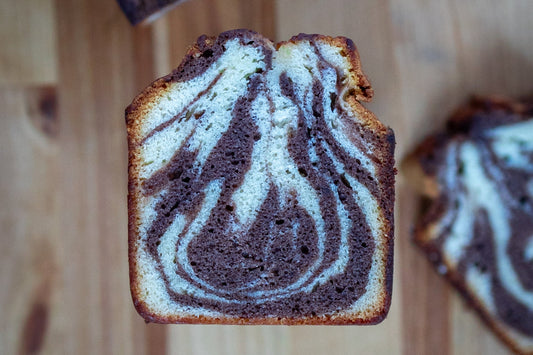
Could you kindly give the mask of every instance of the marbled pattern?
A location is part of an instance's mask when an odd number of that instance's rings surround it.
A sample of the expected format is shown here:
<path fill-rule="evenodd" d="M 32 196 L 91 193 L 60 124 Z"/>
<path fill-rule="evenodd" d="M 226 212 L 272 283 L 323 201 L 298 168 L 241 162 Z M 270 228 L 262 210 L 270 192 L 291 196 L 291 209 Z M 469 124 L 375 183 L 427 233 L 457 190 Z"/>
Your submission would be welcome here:
<path fill-rule="evenodd" d="M 470 116 L 451 123 L 450 138 L 436 139 L 439 143 L 424 154 L 426 159 L 431 156 L 431 164 L 426 160 L 425 168 L 434 174 L 441 188 L 440 195 L 435 201 L 419 226 L 419 232 L 424 230 L 428 240 L 419 240 L 422 245 L 437 254 L 439 262 L 446 266 L 445 271 L 464 287 L 467 294 L 479 301 L 499 326 L 511 328 L 509 337 L 523 337 L 524 344 L 533 344 L 533 260 L 527 256 L 533 233 L 533 195 L 529 188 L 533 181 L 533 118 L 521 109 L 494 104 L 493 110 L 474 108 Z"/>
<path fill-rule="evenodd" d="M 379 137 L 368 127 L 362 124 L 342 100 L 345 90 L 342 49 L 327 48 L 315 37 L 309 35 L 296 44 L 288 43 L 276 49 L 270 41 L 231 39 L 221 43 L 225 50 L 215 56 L 210 48 L 211 64 L 196 76 L 176 84 L 194 88 L 175 97 L 171 111 L 157 107 L 151 113 L 156 123 L 145 129 L 138 146 L 146 163 L 140 171 L 144 204 L 150 210 L 143 219 L 140 255 L 150 263 L 162 281 L 170 303 L 195 310 L 196 314 L 205 314 L 247 317 L 285 317 L 292 318 L 329 315 L 351 309 L 363 311 L 377 301 L 376 292 L 390 285 L 389 253 L 392 193 L 393 160 L 381 163 L 382 156 L 373 152 L 383 146 L 388 153 L 393 147 L 392 133 Z M 390 180 L 381 181 L 384 170 Z"/>

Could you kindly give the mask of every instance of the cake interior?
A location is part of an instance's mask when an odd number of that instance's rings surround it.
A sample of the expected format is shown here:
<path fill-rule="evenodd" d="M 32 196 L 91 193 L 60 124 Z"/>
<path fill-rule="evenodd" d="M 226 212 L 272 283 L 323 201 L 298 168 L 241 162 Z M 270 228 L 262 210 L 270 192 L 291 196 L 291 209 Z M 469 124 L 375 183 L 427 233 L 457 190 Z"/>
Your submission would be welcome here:
<path fill-rule="evenodd" d="M 223 43 L 224 50 L 207 69 L 187 80 L 174 82 L 145 110 L 136 151 L 142 162 L 135 172 L 141 185 L 137 208 L 140 212 L 135 256 L 140 296 L 148 307 L 160 314 L 217 317 L 316 317 L 346 313 L 363 318 L 384 309 L 384 299 L 390 225 L 382 206 L 387 197 L 381 190 L 380 165 L 384 156 L 375 153 L 388 143 L 385 136 L 377 138 L 372 129 L 344 99 L 353 90 L 348 81 L 353 79 L 345 49 L 323 41 L 306 40 L 282 43 L 277 49 L 267 40 L 259 45 L 236 38 Z M 215 55 L 207 49 L 202 56 Z"/>
<path fill-rule="evenodd" d="M 430 217 L 435 219 L 424 243 L 434 245 L 441 250 L 442 266 L 453 274 L 458 273 L 455 278 L 463 280 L 467 292 L 478 301 L 496 319 L 496 327 L 505 332 L 516 343 L 524 347 L 533 347 L 533 225 L 533 118 L 493 126 L 489 118 L 481 116 L 472 120 L 469 136 L 461 136 L 447 143 L 442 152 L 443 165 L 438 174 L 439 183 L 443 190 L 441 197 L 433 207 Z M 445 211 L 441 216 L 437 211 Z"/>

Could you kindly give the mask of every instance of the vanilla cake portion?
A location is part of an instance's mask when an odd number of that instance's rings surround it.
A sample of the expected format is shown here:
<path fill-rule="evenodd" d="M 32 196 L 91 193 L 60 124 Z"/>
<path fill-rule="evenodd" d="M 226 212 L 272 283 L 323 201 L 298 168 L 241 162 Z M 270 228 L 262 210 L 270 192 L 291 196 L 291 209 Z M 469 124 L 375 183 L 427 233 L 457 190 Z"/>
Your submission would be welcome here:
<path fill-rule="evenodd" d="M 533 355 L 533 105 L 504 98 L 474 98 L 467 106 L 460 109 L 448 123 L 447 131 L 430 137 L 420 145 L 413 155 L 420 171 L 425 177 L 426 192 L 432 199 L 431 205 L 417 225 L 414 239 L 425 251 L 441 273 L 445 274 L 473 304 L 483 318 L 516 352 Z"/>
<path fill-rule="evenodd" d="M 372 324 L 381 321 L 389 310 L 392 285 L 394 179 L 394 134 L 358 102 L 370 100 L 373 92 L 361 69 L 357 52 L 350 39 L 303 34 L 276 45 L 259 34 L 245 30 L 233 30 L 214 38 L 203 36 L 190 49 L 179 67 L 144 90 L 126 110 L 129 147 L 129 249 L 131 288 L 136 309 L 147 321 L 165 323 L 294 324 Z"/>

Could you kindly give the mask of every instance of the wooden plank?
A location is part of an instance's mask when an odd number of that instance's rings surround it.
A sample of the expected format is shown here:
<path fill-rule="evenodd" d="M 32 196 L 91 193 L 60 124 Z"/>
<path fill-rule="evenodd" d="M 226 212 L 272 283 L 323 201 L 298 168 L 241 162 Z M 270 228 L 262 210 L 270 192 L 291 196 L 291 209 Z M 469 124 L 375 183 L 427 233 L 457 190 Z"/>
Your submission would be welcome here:
<path fill-rule="evenodd" d="M 478 316 L 465 302 L 458 293 L 453 293 L 451 300 L 452 307 L 451 310 L 451 331 L 453 334 L 453 343 L 449 346 L 454 350 L 453 354 L 473 354 L 488 355 L 513 354 L 504 344 L 489 331 L 486 328 Z"/>
<path fill-rule="evenodd" d="M 62 243 L 68 253 L 65 267 L 62 271 L 64 305 L 61 316 L 67 333 L 64 342 L 64 353 L 80 354 L 85 353 L 113 354 L 148 353 L 151 335 L 149 330 L 133 308 L 129 291 L 127 252 L 127 212 L 126 205 L 127 183 L 127 162 L 124 109 L 132 99 L 153 77 L 152 37 L 151 28 L 132 29 L 114 1 L 82 1 L 58 0 L 59 64 L 60 165 L 58 193 L 60 197 Z"/>
<path fill-rule="evenodd" d="M 452 346 L 451 347 L 452 336 L 450 326 L 451 322 L 450 307 L 450 295 L 452 291 L 444 279 L 438 277 L 423 254 L 412 244 L 410 239 L 414 221 L 419 214 L 419 201 L 414 197 L 415 193 L 412 187 L 400 176 L 397 186 L 398 190 L 397 196 L 402 205 L 398 213 L 398 228 L 396 255 L 402 262 L 400 268 L 396 270 L 396 280 L 401 280 L 402 286 L 400 287 L 401 297 L 402 316 L 403 354 L 451 354 Z"/>
<path fill-rule="evenodd" d="M 230 355 L 245 355 L 250 354 L 267 355 L 287 355 L 292 353 L 288 351 L 289 336 L 287 331 L 289 327 L 275 326 L 229 326 L 207 325 L 179 325 L 170 327 L 169 336 L 169 354 L 173 354 L 177 353 L 195 355 L 211 354 Z"/>
<path fill-rule="evenodd" d="M 56 19 L 54 5 L 54 0 L 9 0 L 0 2 L 0 85 L 4 86 L 16 84 L 54 84 L 57 78 L 56 35 Z"/>
<path fill-rule="evenodd" d="M 396 353 L 396 339 L 400 337 L 397 333 L 398 328 L 394 329 L 389 326 L 393 323 L 387 321 L 375 326 L 325 326 L 309 327 L 303 326 L 293 327 L 289 329 L 289 343 L 290 354 L 306 355 L 323 354 L 392 354 Z"/>
<path fill-rule="evenodd" d="M 59 285 L 58 274 L 61 267 L 61 253 L 59 249 L 58 199 L 53 188 L 57 185 L 58 169 L 57 118 L 55 111 L 55 91 L 53 87 L 0 89 L 0 160 L 2 164 L 2 172 L 0 176 L 0 199 L 4 204 L 0 211 L 0 223 L 2 234 L 0 241 L 0 307 L 3 311 L 3 320 L 0 326 L 0 345 L 4 353 L 24 353 L 55 349 L 54 341 L 58 336 L 57 322 L 50 315 L 59 309 L 57 285 Z"/>

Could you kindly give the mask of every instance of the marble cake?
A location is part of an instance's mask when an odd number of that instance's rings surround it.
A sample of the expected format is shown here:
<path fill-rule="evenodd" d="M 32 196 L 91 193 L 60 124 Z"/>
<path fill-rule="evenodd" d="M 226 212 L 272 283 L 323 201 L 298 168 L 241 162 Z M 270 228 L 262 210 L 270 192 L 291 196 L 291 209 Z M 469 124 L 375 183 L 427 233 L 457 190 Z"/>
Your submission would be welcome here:
<path fill-rule="evenodd" d="M 136 25 L 140 23 L 148 23 L 156 19 L 177 5 L 185 1 L 186 0 L 117 0 L 120 7 L 132 25 Z"/>
<path fill-rule="evenodd" d="M 413 175 L 425 176 L 421 184 L 431 200 L 429 208 L 416 226 L 415 241 L 425 251 L 440 273 L 445 274 L 474 306 L 489 325 L 516 351 L 526 354 L 533 354 L 533 105 L 502 98 L 475 98 L 451 118 L 446 131 L 430 137 L 417 148 L 406 167 Z"/>
<path fill-rule="evenodd" d="M 279 324 L 372 324 L 381 321 L 387 314 L 391 299 L 393 255 L 394 134 L 358 102 L 370 100 L 373 92 L 361 69 L 357 52 L 351 40 L 317 35 L 300 35 L 277 45 L 258 34 L 244 29 L 222 33 L 216 38 L 202 36 L 190 49 L 179 67 L 144 90 L 126 110 L 129 147 L 129 248 L 131 289 L 136 309 L 148 322 L 179 323 Z"/>

